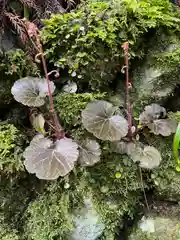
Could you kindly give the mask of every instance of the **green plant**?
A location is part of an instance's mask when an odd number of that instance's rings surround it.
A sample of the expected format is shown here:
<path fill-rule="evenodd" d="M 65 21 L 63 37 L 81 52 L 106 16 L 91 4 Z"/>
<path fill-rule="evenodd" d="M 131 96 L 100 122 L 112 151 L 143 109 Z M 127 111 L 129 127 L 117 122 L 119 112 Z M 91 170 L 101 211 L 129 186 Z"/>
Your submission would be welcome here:
<path fill-rule="evenodd" d="M 67 69 L 69 73 L 77 84 L 79 89 L 86 87 L 93 90 L 98 89 L 105 91 L 109 85 L 115 79 L 117 72 L 119 72 L 123 63 L 123 52 L 120 46 L 127 40 L 130 45 L 130 49 L 129 53 L 132 59 L 143 55 L 143 39 L 145 34 L 150 30 L 157 28 L 166 27 L 170 30 L 179 31 L 178 21 L 178 15 L 168 0 L 150 1 L 115 1 L 109 2 L 103 1 L 82 3 L 77 10 L 71 13 L 63 15 L 54 15 L 51 19 L 43 21 L 46 23 L 41 35 L 46 48 L 46 55 L 48 60 L 60 68 Z"/>
<path fill-rule="evenodd" d="M 29 20 L 34 21 L 40 26 L 42 26 L 42 24 L 41 19 L 48 18 L 50 17 L 52 13 L 64 13 L 69 11 L 73 9 L 79 1 L 70 0 L 66 1 L 53 0 L 43 0 L 39 1 L 35 0 L 30 1 L 28 0 L 22 0 L 16 1 L 12 0 L 4 1 L 6 0 L 1 0 L 0 5 L 0 27 L 1 31 L 4 27 L 6 30 L 8 23 L 11 28 L 17 32 L 18 36 L 23 43 L 27 41 L 27 34 L 25 30 L 25 23 L 23 19 L 25 18 Z"/>
<path fill-rule="evenodd" d="M 24 169 L 23 164 L 23 147 L 25 144 L 25 138 L 16 127 L 11 124 L 0 124 L 0 166 L 1 174 L 5 172 L 10 174 L 11 173 L 19 171 Z"/>
<path fill-rule="evenodd" d="M 58 120 L 55 110 L 52 95 L 55 88 L 54 84 L 49 79 L 44 54 L 37 33 L 37 28 L 31 25 L 30 32 L 30 37 L 34 37 L 37 45 L 38 55 L 41 56 L 46 77 L 46 79 L 41 79 L 28 77 L 15 82 L 12 88 L 12 94 L 16 100 L 30 107 L 40 107 L 45 104 L 45 98 L 48 94 L 50 101 L 50 111 L 53 122 L 56 139 L 50 139 L 42 135 L 35 136 L 31 142 L 29 147 L 27 147 L 24 153 L 25 160 L 24 164 L 27 170 L 31 173 L 35 173 L 38 178 L 43 179 L 52 180 L 56 179 L 60 176 L 65 176 L 74 168 L 75 162 L 79 162 L 83 166 L 91 166 L 100 161 L 101 149 L 99 144 L 91 135 L 83 139 L 77 139 L 77 143 L 71 139 L 66 137 L 63 129 Z M 138 128 L 132 127 L 132 115 L 129 94 L 129 89 L 131 86 L 129 80 L 129 57 L 128 53 L 129 49 L 127 42 L 121 47 L 124 49 L 126 74 L 126 107 L 128 122 L 121 113 L 119 108 L 106 101 L 101 100 L 89 102 L 81 114 L 83 127 L 96 138 L 100 140 L 112 142 L 112 146 L 115 152 L 128 154 L 134 162 L 139 162 L 142 168 L 152 169 L 158 166 L 162 160 L 161 155 L 155 147 L 146 145 L 137 141 Z M 153 104 L 145 107 L 145 111 L 139 117 L 140 128 L 142 129 L 147 126 L 154 134 L 158 135 L 169 136 L 175 129 L 176 123 L 172 120 L 160 118 L 166 117 L 166 110 L 157 104 Z M 45 120 L 42 115 L 38 115 L 35 119 L 34 126 L 46 135 L 44 128 Z"/>
<path fill-rule="evenodd" d="M 81 125 L 81 112 L 86 106 L 90 101 L 97 100 L 106 99 L 108 94 L 104 93 L 61 93 L 57 95 L 55 99 L 55 106 L 58 112 L 61 119 L 62 123 L 66 130 L 67 129 L 72 129 L 72 128 L 77 126 L 77 127 Z"/>
<path fill-rule="evenodd" d="M 6 52 L 0 52 L 0 79 L 1 77 L 0 84 L 1 88 L 0 89 L 1 96 L 0 99 L 1 107 L 8 104 L 12 102 L 11 88 L 14 81 L 31 73 L 32 76 L 37 76 L 39 75 L 39 71 L 36 64 L 34 63 L 30 57 L 26 55 L 26 53 L 19 49 L 18 49 Z"/>

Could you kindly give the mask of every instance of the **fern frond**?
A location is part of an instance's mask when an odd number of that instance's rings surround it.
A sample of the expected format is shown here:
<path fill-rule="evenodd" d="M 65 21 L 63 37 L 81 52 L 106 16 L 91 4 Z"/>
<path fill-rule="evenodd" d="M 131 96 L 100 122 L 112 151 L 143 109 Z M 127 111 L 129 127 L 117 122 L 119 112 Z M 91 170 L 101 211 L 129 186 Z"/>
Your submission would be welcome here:
<path fill-rule="evenodd" d="M 6 3 L 7 3 L 6 0 L 0 0 L 0 29 L 1 29 L 3 25 L 3 21 L 5 13 Z"/>
<path fill-rule="evenodd" d="M 5 15 L 9 20 L 13 26 L 15 30 L 16 30 L 22 41 L 22 42 L 26 42 L 28 39 L 28 37 L 26 33 L 25 24 L 23 20 L 17 15 L 9 12 L 5 12 Z"/>

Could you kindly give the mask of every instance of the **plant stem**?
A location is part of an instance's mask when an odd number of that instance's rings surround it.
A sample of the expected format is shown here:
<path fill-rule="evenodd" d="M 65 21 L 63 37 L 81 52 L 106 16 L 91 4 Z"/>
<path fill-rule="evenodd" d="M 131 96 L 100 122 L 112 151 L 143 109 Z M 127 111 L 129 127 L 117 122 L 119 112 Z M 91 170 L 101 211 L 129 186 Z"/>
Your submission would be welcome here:
<path fill-rule="evenodd" d="M 40 50 L 42 62 L 43 63 L 43 67 L 45 74 L 46 79 L 48 87 L 49 98 L 50 106 L 50 111 L 52 115 L 54 122 L 54 123 L 56 130 L 56 135 L 57 139 L 60 139 L 65 136 L 62 136 L 63 130 L 59 122 L 57 115 L 55 111 L 53 99 L 51 90 L 49 77 L 47 69 L 46 61 L 42 47 L 43 46 L 39 43 Z"/>
<path fill-rule="evenodd" d="M 28 21 L 29 19 L 29 11 L 28 7 L 24 4 L 23 8 L 24 6 L 24 19 L 25 17 Z"/>
<path fill-rule="evenodd" d="M 144 187 L 142 173 L 140 166 L 139 168 L 140 176 L 142 187 L 143 192 L 145 201 L 148 211 L 150 211 L 150 210 L 147 199 Z"/>
<path fill-rule="evenodd" d="M 122 47 L 124 51 L 125 63 L 125 67 L 126 83 L 126 105 L 128 122 L 129 130 L 129 134 L 131 138 L 132 136 L 132 129 L 131 131 L 132 125 L 132 111 L 131 107 L 130 98 L 129 89 L 132 87 L 129 79 L 129 44 L 130 43 L 126 42 L 122 45 Z"/>
<path fill-rule="evenodd" d="M 42 56 L 41 57 L 42 62 L 45 75 L 47 83 L 48 89 L 49 100 L 50 106 L 50 110 L 53 120 L 55 128 L 55 132 L 57 140 L 58 139 L 60 139 L 64 137 L 64 133 L 63 129 L 60 124 L 56 113 L 55 111 L 53 99 L 51 89 L 49 75 L 47 69 L 46 59 L 45 58 L 41 42 L 40 43 L 40 39 L 38 35 L 38 30 L 37 26 L 33 23 L 26 20 L 26 30 L 29 37 L 29 38 L 35 47 L 35 48 L 38 52 L 37 56 L 38 55 Z"/>

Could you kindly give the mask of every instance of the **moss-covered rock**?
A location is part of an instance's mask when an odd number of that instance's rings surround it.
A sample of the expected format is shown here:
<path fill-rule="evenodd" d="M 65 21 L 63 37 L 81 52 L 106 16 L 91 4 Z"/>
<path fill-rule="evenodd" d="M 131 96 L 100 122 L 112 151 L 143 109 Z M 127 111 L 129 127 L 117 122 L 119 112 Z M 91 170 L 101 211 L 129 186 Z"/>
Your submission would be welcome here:
<path fill-rule="evenodd" d="M 123 51 L 121 46 L 125 41 L 129 41 L 130 45 L 130 52 L 131 58 L 142 56 L 145 52 L 145 45 L 142 43 L 151 39 L 145 39 L 147 32 L 157 28 L 166 27 L 170 32 L 173 27 L 175 32 L 179 31 L 178 20 L 178 14 L 168 0 L 158 0 L 138 1 L 123 0 L 110 2 L 106 1 L 90 2 L 82 3 L 77 10 L 65 15 L 55 15 L 50 19 L 45 21 L 46 25 L 42 32 L 42 38 L 45 45 L 47 58 L 56 66 L 63 69 L 67 69 L 69 73 L 82 91 L 86 86 L 89 90 L 108 89 L 109 84 L 113 82 L 117 74 L 121 69 L 124 63 Z"/>
<path fill-rule="evenodd" d="M 144 144 L 154 146 L 161 152 L 162 161 L 159 167 L 153 170 L 140 170 L 138 163 L 134 163 L 126 154 L 118 154 L 113 152 L 108 141 L 97 140 L 102 149 L 101 160 L 92 167 L 82 167 L 78 162 L 70 174 L 55 181 L 49 182 L 38 180 L 35 176 L 24 171 L 22 163 L 22 156 L 25 145 L 23 134 L 12 123 L 23 126 L 18 115 L 24 115 L 16 109 L 11 109 L 8 114 L 4 114 L 5 121 L 11 123 L 0 125 L 0 164 L 1 168 L 0 195 L 0 234 L 5 232 L 5 236 L 11 238 L 10 232 L 15 239 L 30 240 L 59 240 L 80 239 L 83 233 L 84 240 L 95 240 L 98 236 L 99 240 L 115 240 L 117 232 L 124 227 L 124 217 L 131 219 L 139 206 L 144 204 L 144 191 L 148 190 L 152 193 L 156 193 L 156 197 L 179 201 L 180 195 L 180 176 L 176 170 L 172 153 L 172 137 L 155 136 L 144 129 L 140 131 L 139 136 Z M 93 100 L 110 100 L 120 107 L 127 113 L 122 100 L 111 97 L 117 82 L 116 76 L 124 64 L 124 58 L 121 44 L 128 40 L 130 44 L 130 68 L 133 74 L 134 82 L 132 95 L 134 116 L 138 117 L 146 104 L 152 101 L 166 99 L 165 90 L 171 89 L 170 94 L 179 81 L 179 34 L 179 12 L 166 0 L 137 1 L 127 0 L 108 2 L 109 1 L 88 2 L 84 3 L 76 10 L 67 14 L 54 16 L 46 21 L 47 25 L 42 32 L 42 36 L 48 61 L 59 68 L 67 70 L 78 86 L 77 93 L 60 93 L 58 87 L 55 99 L 55 107 L 67 137 L 71 136 L 77 141 L 84 140 L 86 136 L 93 136 L 82 127 L 81 112 L 85 107 L 87 103 Z M 2 91 L 10 90 L 12 84 L 15 80 L 28 74 L 36 75 L 36 67 L 27 64 L 27 59 L 22 51 L 7 53 L 2 62 L 2 83 L 8 76 L 9 89 L 6 85 Z M 120 78 L 121 83 L 119 92 L 124 93 L 124 78 L 121 73 Z M 91 199 L 90 209 L 86 212 L 85 199 Z M 138 240 L 149 238 L 141 230 Z M 141 57 L 143 61 L 138 61 L 139 65 L 136 69 L 136 61 Z M 164 92 L 160 94 L 160 84 L 162 84 Z M 167 223 L 167 218 L 163 216 L 163 222 Z M 5 97 L 10 97 L 7 93 L 1 94 Z M 174 119 L 173 113 L 168 113 L 170 117 Z M 48 65 L 49 71 L 52 66 Z M 0 104 L 0 108 L 5 103 Z M 41 111 L 45 112 L 46 108 Z"/>
<path fill-rule="evenodd" d="M 180 37 L 157 32 L 155 36 L 152 40 L 153 46 L 150 45 L 148 49 L 147 54 L 143 59 L 143 60 L 138 62 L 138 66 L 134 70 L 132 75 L 133 83 L 133 90 L 132 94 L 134 110 L 137 115 L 142 111 L 142 107 L 149 104 L 153 102 L 158 102 L 162 104 L 166 99 L 172 95 L 177 84 L 179 84 L 180 69 L 178 65 L 178 61 L 180 61 Z"/>
<path fill-rule="evenodd" d="M 129 240 L 178 240 L 180 237 L 180 227 L 179 216 L 178 218 L 179 211 L 178 206 L 163 206 L 158 206 L 158 210 L 159 209 L 163 212 L 156 212 L 158 213 L 153 212 L 147 215 L 149 216 L 146 217 L 144 216 L 139 223 L 137 229 L 134 230 L 134 231 L 129 238 Z M 164 209 L 165 211 L 162 211 L 162 208 L 164 208 Z M 173 216 L 174 213 L 177 216 Z"/>

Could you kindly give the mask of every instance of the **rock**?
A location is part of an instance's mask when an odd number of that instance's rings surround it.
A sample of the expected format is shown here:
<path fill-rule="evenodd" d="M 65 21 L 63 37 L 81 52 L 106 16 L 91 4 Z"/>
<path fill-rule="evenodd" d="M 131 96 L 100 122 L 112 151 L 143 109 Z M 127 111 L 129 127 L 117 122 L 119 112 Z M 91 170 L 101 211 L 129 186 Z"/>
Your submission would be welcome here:
<path fill-rule="evenodd" d="M 0 50 L 4 51 L 15 50 L 16 46 L 15 41 L 12 35 L 12 33 L 8 32 L 3 33 L 5 34 L 0 34 Z"/>
<path fill-rule="evenodd" d="M 135 69 L 132 77 L 133 81 L 133 97 L 135 101 L 133 101 L 135 108 L 139 107 L 139 105 L 146 105 L 154 101 L 162 101 L 167 98 L 171 94 L 172 94 L 177 84 L 179 84 L 180 78 L 180 69 L 178 65 L 177 59 L 180 59 L 179 48 L 180 50 L 180 38 L 164 36 L 159 36 L 152 41 L 154 42 L 153 46 L 150 46 L 148 51 L 145 57 L 142 62 L 140 61 L 138 65 Z"/>
<path fill-rule="evenodd" d="M 156 206 L 150 213 L 146 218 L 144 215 L 138 224 L 138 227 L 134 230 L 132 234 L 130 235 L 129 240 L 180 240 L 180 221 L 178 216 L 179 212 L 179 206 L 169 206 L 165 204 L 163 207 L 163 204 L 159 206 Z"/>
<path fill-rule="evenodd" d="M 75 216 L 74 225 L 75 223 L 75 228 L 70 238 L 70 240 L 96 240 L 102 234 L 105 227 L 103 223 L 101 221 L 99 216 L 93 206 L 91 199 L 85 199 L 85 207 L 76 215 Z"/>

